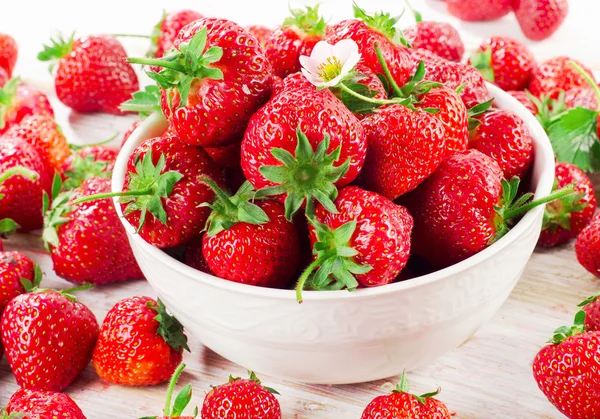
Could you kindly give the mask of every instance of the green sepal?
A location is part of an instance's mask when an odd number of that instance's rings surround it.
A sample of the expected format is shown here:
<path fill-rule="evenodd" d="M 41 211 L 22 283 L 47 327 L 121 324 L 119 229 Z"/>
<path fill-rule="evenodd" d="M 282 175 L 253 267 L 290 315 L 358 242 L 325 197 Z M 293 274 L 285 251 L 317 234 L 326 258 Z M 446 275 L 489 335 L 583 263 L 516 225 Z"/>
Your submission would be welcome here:
<path fill-rule="evenodd" d="M 51 73 L 58 60 L 69 54 L 72 50 L 73 44 L 75 37 L 74 31 L 66 40 L 60 32 L 55 38 L 50 38 L 50 45 L 43 45 L 43 49 L 37 56 L 38 60 L 43 61 L 50 61 L 49 70 Z"/>
<path fill-rule="evenodd" d="M 51 197 L 52 195 L 52 203 L 50 206 L 50 198 L 44 190 L 43 195 L 43 204 L 44 224 L 42 238 L 46 249 L 50 251 L 51 247 L 57 247 L 59 244 L 57 230 L 59 226 L 66 223 L 70 220 L 66 215 L 74 209 L 69 203 L 72 197 L 72 191 L 61 192 L 62 186 L 62 181 L 60 176 L 57 172 L 53 179 Z"/>
<path fill-rule="evenodd" d="M 39 288 L 42 278 L 43 274 L 41 269 L 38 264 L 34 264 L 34 277 L 33 282 L 25 278 L 20 277 L 20 282 L 24 289 L 26 293 L 33 292 Z"/>
<path fill-rule="evenodd" d="M 382 105 L 362 100 L 344 90 L 340 90 L 340 98 L 344 105 L 353 113 L 369 113 Z M 345 84 L 346 87 L 355 92 L 363 96 L 370 98 L 377 96 L 377 91 L 369 89 L 366 85 L 354 81 L 349 83 Z"/>
<path fill-rule="evenodd" d="M 477 69 L 481 74 L 486 81 L 495 82 L 495 75 L 492 66 L 492 48 L 488 47 L 485 51 L 477 51 L 471 56 L 470 61 L 471 65 Z"/>
<path fill-rule="evenodd" d="M 184 333 L 184 329 L 181 323 L 173 316 L 166 311 L 166 308 L 159 298 L 156 303 L 152 302 L 147 302 L 147 307 L 157 312 L 157 316 L 153 319 L 160 323 L 156 333 L 161 336 L 171 347 L 177 351 L 185 349 L 189 352 L 190 350 L 187 343 L 187 337 Z"/>
<path fill-rule="evenodd" d="M 73 169 L 64 172 L 65 180 L 63 186 L 63 190 L 72 190 L 80 186 L 85 180 L 96 177 L 111 178 L 111 172 L 105 170 L 108 164 L 108 161 L 96 160 L 93 155 L 89 155 L 82 157 L 78 155 L 74 155 L 72 165 Z"/>
<path fill-rule="evenodd" d="M 0 129 L 3 129 L 6 125 L 5 117 L 10 108 L 13 106 L 14 99 L 20 82 L 20 78 L 15 77 L 6 82 L 0 89 Z"/>
<path fill-rule="evenodd" d="M 600 296 L 600 294 L 596 294 L 589 297 L 580 303 L 579 302 L 578 307 L 584 307 L 596 301 Z"/>
<path fill-rule="evenodd" d="M 9 414 L 8 413 L 5 409 L 1 408 L 0 409 L 0 419 L 26 419 L 30 416 L 29 415 L 28 413 L 17 412 L 13 412 Z"/>
<path fill-rule="evenodd" d="M 363 21 L 368 26 L 386 36 L 391 41 L 395 43 L 410 47 L 410 45 L 404 36 L 402 31 L 395 27 L 402 15 L 392 17 L 390 13 L 378 12 L 373 15 L 369 15 L 366 11 L 358 6 L 354 0 L 353 5 L 354 17 Z"/>
<path fill-rule="evenodd" d="M 13 220 L 9 218 L 4 218 L 6 219 L 0 219 L 0 238 L 5 238 L 15 233 L 20 227 L 18 223 L 17 223 Z"/>
<path fill-rule="evenodd" d="M 171 402 L 175 387 L 180 376 L 186 366 L 186 365 L 182 363 L 176 369 L 171 378 L 169 383 L 163 416 L 171 418 L 179 418 L 191 400 L 192 394 L 192 388 L 190 384 L 186 385 L 177 395 L 172 405 Z M 139 419 L 154 419 L 159 416 L 147 416 Z M 196 406 L 192 417 L 196 417 L 198 413 L 198 409 Z"/>
<path fill-rule="evenodd" d="M 146 117 L 155 112 L 162 112 L 160 100 L 161 100 L 161 93 L 159 87 L 155 85 L 147 85 L 143 91 L 139 91 L 132 94 L 132 98 L 122 103 L 118 108 L 122 111 L 138 112 L 141 117 Z"/>
<path fill-rule="evenodd" d="M 481 126 L 481 121 L 477 117 L 489 111 L 494 101 L 493 98 L 485 102 L 480 103 L 468 109 L 468 128 L 469 132 L 474 131 L 480 124 Z"/>
<path fill-rule="evenodd" d="M 319 13 L 319 3 L 313 7 L 306 6 L 305 9 L 290 9 L 291 16 L 287 17 L 284 21 L 282 26 L 294 26 L 301 30 L 304 33 L 308 35 L 319 35 L 324 36 L 326 31 L 326 23 L 323 17 Z"/>
<path fill-rule="evenodd" d="M 581 201 L 585 194 L 582 192 L 577 192 L 556 200 L 546 206 L 543 218 L 542 230 L 547 230 L 553 235 L 557 230 L 560 227 L 567 231 L 571 230 L 571 214 L 582 211 L 586 208 L 587 204 Z M 558 183 L 556 178 L 553 187 L 553 191 L 558 190 Z"/>
<path fill-rule="evenodd" d="M 427 400 L 436 396 L 441 392 L 441 388 L 439 386 L 435 391 L 419 395 L 410 393 L 410 384 L 408 379 L 406 375 L 406 371 L 403 371 L 400 382 L 393 388 L 392 393 L 405 394 L 409 394 L 415 398 L 420 404 L 425 405 L 427 404 Z"/>
<path fill-rule="evenodd" d="M 585 311 L 581 310 L 576 313 L 574 320 L 574 324 L 571 326 L 564 326 L 560 327 L 553 332 L 553 336 L 547 343 L 557 344 L 561 343 L 569 337 L 585 332 L 585 321 L 586 315 Z"/>
<path fill-rule="evenodd" d="M 409 79 L 407 83 L 403 86 L 401 88 L 402 97 L 408 98 L 413 97 L 412 103 L 418 103 L 415 98 L 427 93 L 433 88 L 442 86 L 441 83 L 429 81 L 425 80 L 426 71 L 424 61 L 421 60 L 417 66 L 414 74 Z M 404 105 L 409 107 L 408 105 Z"/>
<path fill-rule="evenodd" d="M 256 375 L 253 371 L 248 370 L 249 380 L 253 381 L 262 387 L 270 393 L 276 395 L 280 395 L 280 393 L 276 390 L 272 388 L 264 386 L 261 381 Z"/>

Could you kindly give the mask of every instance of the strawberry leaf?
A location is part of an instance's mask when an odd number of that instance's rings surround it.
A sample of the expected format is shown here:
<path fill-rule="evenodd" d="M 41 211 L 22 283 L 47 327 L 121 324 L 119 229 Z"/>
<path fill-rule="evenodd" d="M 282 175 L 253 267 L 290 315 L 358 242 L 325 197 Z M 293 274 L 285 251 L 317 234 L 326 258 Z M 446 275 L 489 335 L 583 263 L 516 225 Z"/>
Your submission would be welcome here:
<path fill-rule="evenodd" d="M 187 344 L 187 337 L 184 333 L 184 329 L 180 322 L 166 311 L 166 308 L 159 298 L 156 303 L 151 302 L 147 303 L 147 307 L 157 312 L 157 316 L 154 318 L 159 324 L 157 332 L 173 349 L 180 351 L 184 349 L 189 352 L 190 350 Z"/>
<path fill-rule="evenodd" d="M 74 31 L 69 38 L 65 39 L 62 34 L 59 33 L 56 38 L 51 38 L 49 45 L 43 45 L 43 49 L 37 56 L 38 60 L 43 61 L 51 61 L 49 68 L 50 72 L 52 72 L 54 66 L 55 66 L 59 59 L 65 56 L 71 52 L 73 45 L 75 35 Z"/>
<path fill-rule="evenodd" d="M 378 12 L 373 15 L 369 15 L 365 10 L 361 8 L 354 1 L 353 3 L 354 17 L 363 21 L 369 27 L 383 34 L 390 40 L 398 44 L 402 44 L 409 46 L 401 31 L 395 28 L 395 26 L 400 19 L 402 15 L 393 17 L 388 13 Z"/>
<path fill-rule="evenodd" d="M 478 51 L 473 54 L 470 59 L 471 65 L 476 68 L 487 81 L 494 82 L 495 80 L 495 75 L 492 66 L 492 48 L 488 47 L 485 51 Z"/>
<path fill-rule="evenodd" d="M 324 36 L 326 31 L 326 23 L 323 17 L 319 13 L 319 3 L 313 7 L 307 7 L 304 9 L 290 9 L 291 16 L 285 19 L 282 26 L 294 26 L 299 29 L 305 34 L 310 35 L 319 35 Z"/>
<path fill-rule="evenodd" d="M 59 244 L 59 240 L 57 230 L 59 226 L 66 223 L 70 220 L 66 215 L 74 209 L 69 203 L 72 197 L 72 192 L 68 191 L 61 193 L 62 185 L 62 181 L 60 176 L 57 172 L 53 178 L 52 191 L 52 203 L 50 207 L 50 199 L 44 190 L 43 196 L 43 202 L 44 224 L 42 238 L 46 249 L 50 250 L 52 246 L 57 247 Z"/>
<path fill-rule="evenodd" d="M 5 117 L 7 113 L 13 105 L 14 99 L 18 86 L 20 82 L 20 78 L 16 77 L 11 79 L 7 82 L 4 85 L 0 90 L 0 129 L 3 129 L 6 125 Z"/>
<path fill-rule="evenodd" d="M 7 218 L 0 220 L 0 238 L 5 238 L 15 233 L 20 227 L 14 220 Z"/>
<path fill-rule="evenodd" d="M 353 113 L 369 113 L 381 105 L 363 100 L 351 94 L 345 90 L 341 90 L 341 99 L 345 106 Z M 350 83 L 345 85 L 349 89 L 363 96 L 371 98 L 376 96 L 377 92 L 360 83 Z"/>
<path fill-rule="evenodd" d="M 149 85 L 144 88 L 144 91 L 139 91 L 132 94 L 132 98 L 122 103 L 119 107 L 119 110 L 137 112 L 143 117 L 147 117 L 154 112 L 163 112 L 160 103 L 161 96 L 160 89 L 155 85 Z"/>
<path fill-rule="evenodd" d="M 468 128 L 469 132 L 474 130 L 481 124 L 480 120 L 475 118 L 487 112 L 491 107 L 493 103 L 494 99 L 493 98 L 485 102 L 480 103 L 468 109 Z"/>
<path fill-rule="evenodd" d="M 562 326 L 555 330 L 552 339 L 549 340 L 548 343 L 556 344 L 560 344 L 569 337 L 585 332 L 585 327 L 584 327 L 586 315 L 585 311 L 581 310 L 576 313 L 573 326 Z"/>
<path fill-rule="evenodd" d="M 589 297 L 585 300 L 578 304 L 578 307 L 584 307 L 589 304 L 596 301 L 600 296 L 600 294 L 596 294 Z"/>
<path fill-rule="evenodd" d="M 77 188 L 86 180 L 91 178 L 98 177 L 110 178 L 112 172 L 107 172 L 106 169 L 108 162 L 100 160 L 95 160 L 94 155 L 88 155 L 84 157 L 75 154 L 72 164 L 72 169 L 64 172 L 65 180 L 63 185 L 63 189 L 70 190 Z"/>

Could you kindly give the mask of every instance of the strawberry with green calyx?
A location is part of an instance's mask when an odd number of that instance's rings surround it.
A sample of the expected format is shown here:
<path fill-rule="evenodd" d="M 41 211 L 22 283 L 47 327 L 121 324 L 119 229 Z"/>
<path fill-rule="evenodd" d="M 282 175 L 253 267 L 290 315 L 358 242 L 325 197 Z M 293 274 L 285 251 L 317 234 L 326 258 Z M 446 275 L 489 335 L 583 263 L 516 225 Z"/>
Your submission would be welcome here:
<path fill-rule="evenodd" d="M 491 99 L 487 101 L 476 105 L 468 109 L 467 113 L 468 117 L 468 131 L 470 132 L 476 129 L 482 122 L 477 118 L 482 115 L 489 111 L 493 104 L 494 100 L 495 99 Z"/>
<path fill-rule="evenodd" d="M 132 98 L 124 102 L 120 106 L 121 111 L 138 112 L 142 118 L 144 118 L 155 112 L 162 112 L 161 103 L 161 93 L 159 87 L 155 85 L 149 85 L 144 87 L 143 91 L 141 90 L 132 94 Z"/>
<path fill-rule="evenodd" d="M 10 416 L 1 416 L 6 413 L 0 409 L 0 418 L 5 419 L 44 419 L 51 418 L 86 419 L 85 415 L 73 400 L 67 395 L 63 393 L 47 391 L 33 391 L 24 389 L 20 389 L 12 395 L 6 407 L 6 412 Z"/>
<path fill-rule="evenodd" d="M 578 305 L 585 313 L 585 319 L 584 326 L 586 331 L 600 331 L 600 294 L 596 294 L 589 297 Z"/>
<path fill-rule="evenodd" d="M 80 147 L 71 145 L 71 149 L 74 151 L 63 163 L 61 170 L 61 174 L 64 179 L 63 189 L 70 190 L 80 186 L 86 180 L 95 177 L 99 177 L 110 178 L 114 167 L 119 150 L 115 148 L 101 145 L 92 145 Z"/>
<path fill-rule="evenodd" d="M 0 419 L 26 419 L 29 417 L 26 413 L 18 412 L 13 412 L 9 414 L 5 409 L 1 408 L 0 409 Z"/>
<path fill-rule="evenodd" d="M 0 133 L 6 132 L 11 126 L 18 125 L 26 116 L 40 114 L 54 117 L 54 112 L 46 95 L 40 91 L 21 83 L 20 78 L 13 78 L 6 83 L 0 90 Z"/>
<path fill-rule="evenodd" d="M 191 399 L 192 395 L 192 388 L 190 384 L 186 385 L 177 395 L 172 406 L 171 402 L 174 390 L 178 380 L 186 365 L 182 363 L 175 371 L 170 381 L 167 392 L 167 396 L 164 410 L 163 411 L 163 416 L 146 416 L 139 419 L 172 419 L 176 418 L 185 419 L 193 419 L 197 417 L 198 411 L 198 407 L 195 407 L 192 416 L 181 416 Z"/>

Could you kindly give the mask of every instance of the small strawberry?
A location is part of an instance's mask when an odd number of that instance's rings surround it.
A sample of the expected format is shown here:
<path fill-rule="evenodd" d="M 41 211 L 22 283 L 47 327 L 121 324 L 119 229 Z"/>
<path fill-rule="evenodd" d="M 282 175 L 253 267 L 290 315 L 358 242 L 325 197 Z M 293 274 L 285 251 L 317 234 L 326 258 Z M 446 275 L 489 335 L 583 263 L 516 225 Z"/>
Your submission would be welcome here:
<path fill-rule="evenodd" d="M 0 33 L 0 67 L 6 71 L 8 77 L 10 78 L 17 60 L 18 54 L 18 46 L 15 40 L 9 34 Z"/>
<path fill-rule="evenodd" d="M 160 58 L 173 47 L 174 42 L 182 28 L 192 22 L 205 17 L 197 12 L 189 9 L 185 9 L 166 13 L 162 18 L 156 26 L 155 26 L 151 36 L 152 44 L 148 55 L 153 57 Z"/>
<path fill-rule="evenodd" d="M 254 373 L 249 371 L 249 379 L 245 379 L 229 377 L 229 382 L 219 386 L 213 387 L 209 393 L 205 397 L 201 411 L 201 415 L 202 419 L 281 419 L 282 415 L 280 405 L 274 394 L 279 394 L 275 390 L 263 386 L 261 382 Z"/>
<path fill-rule="evenodd" d="M 511 10 L 512 0 L 446 0 L 447 8 L 448 12 L 453 15 L 464 21 L 487 21 L 496 20 L 508 14 Z"/>
<path fill-rule="evenodd" d="M 267 41 L 271 36 L 273 34 L 274 30 L 262 25 L 251 25 L 244 28 L 248 31 L 248 32 L 255 36 L 259 43 L 264 48 Z"/>
<path fill-rule="evenodd" d="M 470 58 L 469 63 L 480 71 L 485 79 L 492 82 L 504 90 L 523 90 L 528 84 L 532 72 L 537 66 L 533 53 L 521 42 L 509 37 L 499 36 L 494 36 L 487 39 L 480 45 L 478 49 Z"/>
<path fill-rule="evenodd" d="M 576 237 L 593 218 L 597 203 L 593 185 L 587 175 L 575 165 L 564 162 L 557 162 L 555 168 L 555 180 L 553 190 L 573 184 L 576 193 L 562 198 L 546 205 L 541 235 L 538 241 L 538 246 L 551 247 L 563 244 Z"/>
<path fill-rule="evenodd" d="M 63 393 L 40 391 L 33 391 L 25 389 L 20 389 L 10 397 L 6 410 L 9 415 L 8 419 L 16 419 L 20 418 L 27 419 L 56 419 L 60 418 L 71 419 L 86 419 L 82 411 L 72 399 L 67 395 Z M 26 414 L 23 416 L 18 416 L 19 413 Z"/>
<path fill-rule="evenodd" d="M 19 124 L 26 116 L 37 114 L 47 115 L 53 118 L 54 112 L 46 95 L 39 91 L 20 83 L 20 79 L 16 78 L 6 83 L 0 90 L 0 133 L 4 132 L 12 126 Z"/>
<path fill-rule="evenodd" d="M 33 263 L 25 254 L 17 251 L 0 252 L 0 318 L 8 303 L 14 298 L 38 286 L 42 278 L 42 273 L 38 265 Z"/>
<path fill-rule="evenodd" d="M 410 385 L 404 372 L 400 382 L 390 394 L 377 397 L 369 403 L 363 412 L 361 419 L 381 419 L 404 418 L 450 419 L 452 417 L 444 403 L 434 398 L 439 394 L 440 390 L 418 396 L 410 393 Z"/>
<path fill-rule="evenodd" d="M 183 349 L 189 350 L 182 326 L 175 318 L 167 313 L 165 307 L 160 300 L 156 301 L 151 298 L 136 296 L 119 301 L 107 314 L 101 327 L 98 341 L 93 354 L 93 365 L 100 378 L 111 383 L 130 386 L 138 386 L 157 385 L 169 379 L 181 362 Z M 124 332 L 128 338 L 123 340 Z"/>
<path fill-rule="evenodd" d="M 597 213 L 585 228 L 580 233 L 577 237 L 575 245 L 575 251 L 577 259 L 582 266 L 591 273 L 600 278 L 600 213 Z"/>
<path fill-rule="evenodd" d="M 204 18 L 193 22 L 183 28 L 173 43 L 173 48 L 164 59 L 129 58 L 130 62 L 155 66 L 163 68 L 160 72 L 148 72 L 149 77 L 157 81 L 162 91 L 161 103 L 163 112 L 178 134 L 181 140 L 192 145 L 200 145 L 204 147 L 217 147 L 227 145 L 238 140 L 246 127 L 251 115 L 268 100 L 271 92 L 272 77 L 270 64 L 256 38 L 240 26 L 228 20 L 213 18 Z"/>
<path fill-rule="evenodd" d="M 115 114 L 122 114 L 118 106 L 130 97 L 132 93 L 138 90 L 138 79 L 132 67 L 127 61 L 127 55 L 123 47 L 114 37 L 106 35 L 91 36 L 75 39 L 73 34 L 68 40 L 60 36 L 56 39 L 52 39 L 50 45 L 45 45 L 43 51 L 38 54 L 38 59 L 42 61 L 57 61 L 55 75 L 55 89 L 59 100 L 67 106 L 78 112 L 105 112 Z"/>
<path fill-rule="evenodd" d="M 538 386 L 552 404 L 562 413 L 570 419 L 590 419 L 600 417 L 600 377 L 597 372 L 600 368 L 600 332 L 583 330 L 586 315 L 584 311 L 579 311 L 575 317 L 574 325 L 570 327 L 564 326 L 556 330 L 548 345 L 540 349 L 533 362 L 533 374 Z"/>
<path fill-rule="evenodd" d="M 64 391 L 89 363 L 98 335 L 98 324 L 94 315 L 86 306 L 78 302 L 66 291 L 41 290 L 37 292 L 19 295 L 9 302 L 5 309 L 1 322 L 2 341 L 10 367 L 19 385 L 29 390 L 52 391 Z"/>
<path fill-rule="evenodd" d="M 567 0 L 514 0 L 512 5 L 518 22 L 525 36 L 530 39 L 537 41 L 541 41 L 550 37 L 562 25 L 568 14 L 569 8 Z"/>
<path fill-rule="evenodd" d="M 588 298 L 579 304 L 578 305 L 585 313 L 585 321 L 584 326 L 586 332 L 600 331 L 600 294 L 596 294 Z"/>
<path fill-rule="evenodd" d="M 82 182 L 93 177 L 101 177 L 110 178 L 119 150 L 113 147 L 102 145 L 93 145 L 77 147 L 71 145 L 73 152 L 61 165 L 60 173 L 64 180 L 63 188 L 69 190 L 73 189 L 81 185 Z"/>
<path fill-rule="evenodd" d="M 538 114 L 538 108 L 532 99 L 527 91 L 506 91 L 508 93 L 520 102 L 535 116 L 539 115 Z"/>
<path fill-rule="evenodd" d="M 316 44 L 324 38 L 326 30 L 326 24 L 323 18 L 319 13 L 319 5 L 313 7 L 306 7 L 306 10 L 298 9 L 290 9 L 291 16 L 285 19 L 281 27 L 274 31 L 264 44 L 265 53 L 273 68 L 273 74 L 284 79 L 287 75 L 300 71 L 301 67 L 299 61 L 300 56 L 310 54 Z"/>
<path fill-rule="evenodd" d="M 593 73 L 585 66 L 578 61 L 564 56 L 560 56 L 551 59 L 540 64 L 538 68 L 532 73 L 528 88 L 532 95 L 540 98 L 544 95 L 549 95 L 552 99 L 557 99 L 561 90 L 566 91 L 572 88 L 585 86 L 589 86 L 586 80 L 569 62 L 576 62 L 589 76 L 593 78 Z"/>

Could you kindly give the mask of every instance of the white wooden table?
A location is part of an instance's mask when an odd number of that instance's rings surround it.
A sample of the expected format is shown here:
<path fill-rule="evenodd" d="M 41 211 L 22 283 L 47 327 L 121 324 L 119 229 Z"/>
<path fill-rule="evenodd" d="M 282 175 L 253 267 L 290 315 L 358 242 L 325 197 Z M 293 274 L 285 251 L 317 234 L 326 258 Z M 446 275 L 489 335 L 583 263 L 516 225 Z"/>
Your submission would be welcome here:
<path fill-rule="evenodd" d="M 531 373 L 531 360 L 555 328 L 572 320 L 576 304 L 599 289 L 600 282 L 578 265 L 571 245 L 551 251 L 536 251 L 521 280 L 507 302 L 493 319 L 465 344 L 432 364 L 412 372 L 413 389 L 420 393 L 442 386 L 441 397 L 459 419 L 515 418 L 521 419 L 562 418 L 537 388 Z M 45 65 L 36 61 L 35 56 L 41 46 L 58 27 L 66 34 L 75 29 L 80 33 L 117 32 L 148 33 L 165 5 L 172 9 L 190 7 L 208 15 L 222 15 L 245 24 L 259 22 L 274 25 L 286 16 L 287 1 L 222 0 L 218 2 L 189 1 L 156 1 L 132 2 L 108 0 L 98 3 L 60 0 L 52 1 L 22 0 L 3 4 L 0 16 L 0 31 L 10 33 L 18 40 L 21 51 L 16 72 L 52 95 L 52 80 Z M 318 386 L 279 381 L 265 376 L 263 382 L 279 390 L 284 418 L 359 418 L 363 408 L 371 399 L 385 391 L 379 388 L 385 381 L 345 386 Z M 109 417 L 116 419 L 134 418 L 162 412 L 165 386 L 146 388 L 126 388 L 107 384 L 97 378 L 92 367 L 88 368 L 67 392 L 75 399 L 89 419 Z M 569 54 L 600 70 L 600 32 L 592 30 L 595 17 L 600 13 L 600 4 L 588 0 L 571 0 L 572 12 L 569 21 L 551 41 L 531 46 L 540 60 L 562 54 Z M 222 383 L 230 374 L 244 376 L 244 369 L 220 357 L 191 338 L 191 354 L 185 353 L 184 361 L 189 365 L 180 382 L 191 382 L 195 393 L 192 403 L 200 405 L 210 385 Z M 72 113 L 54 100 L 57 118 L 69 140 L 74 143 L 95 142 L 124 131 L 135 118 L 103 115 L 83 115 Z M 133 295 L 154 295 L 148 284 L 141 280 L 81 292 L 80 299 L 90 306 L 100 321 L 115 301 Z M 45 286 L 64 287 L 68 284 L 53 273 L 52 264 L 36 233 L 12 237 L 6 244 L 7 249 L 22 250 L 43 267 Z M 498 22 L 487 24 L 459 24 L 468 48 L 474 48 L 483 37 L 500 32 L 520 37 L 512 16 Z M 0 363 L 0 405 L 4 404 L 17 388 L 5 358 Z M 328 0 L 322 6 L 326 15 L 339 19 L 350 15 L 350 0 Z M 438 0 L 413 0 L 414 6 L 433 19 L 443 19 Z M 384 7 L 396 13 L 402 10 L 402 1 L 364 0 L 362 4 L 373 9 Z M 126 40 L 125 44 L 131 55 L 144 54 L 146 43 L 139 40 Z"/>

